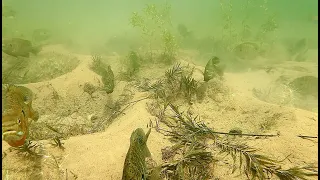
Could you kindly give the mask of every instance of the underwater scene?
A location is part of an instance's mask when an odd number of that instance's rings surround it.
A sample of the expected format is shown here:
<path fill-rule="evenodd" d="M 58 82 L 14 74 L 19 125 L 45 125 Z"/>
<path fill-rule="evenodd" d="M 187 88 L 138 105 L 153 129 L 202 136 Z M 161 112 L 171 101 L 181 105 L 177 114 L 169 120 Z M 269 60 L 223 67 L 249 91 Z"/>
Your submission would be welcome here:
<path fill-rule="evenodd" d="M 318 1 L 262 0 L 213 0 L 209 1 L 177 0 L 102 0 L 87 1 L 38 0 L 3 0 L 2 5 L 2 180 L 9 180 L 245 180 L 249 179 L 266 180 L 318 180 Z"/>

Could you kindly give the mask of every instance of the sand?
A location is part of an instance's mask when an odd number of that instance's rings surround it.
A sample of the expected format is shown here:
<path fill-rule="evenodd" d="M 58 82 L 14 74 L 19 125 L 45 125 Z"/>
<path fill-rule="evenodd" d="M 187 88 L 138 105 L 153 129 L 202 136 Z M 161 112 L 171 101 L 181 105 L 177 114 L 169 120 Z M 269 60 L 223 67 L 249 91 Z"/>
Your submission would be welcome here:
<path fill-rule="evenodd" d="M 280 134 L 277 137 L 247 140 L 248 144 L 259 149 L 263 153 L 279 160 L 284 159 L 284 168 L 310 163 L 318 163 L 318 139 L 303 139 L 296 136 L 301 135 L 318 136 L 318 113 L 292 107 L 268 103 L 255 98 L 252 93 L 252 88 L 259 88 L 267 86 L 267 81 L 271 81 L 277 75 L 271 75 L 262 70 L 254 70 L 243 73 L 225 73 L 225 84 L 229 90 L 228 101 L 214 104 L 210 100 L 205 100 L 201 103 L 195 103 L 190 110 L 195 114 L 199 114 L 202 120 L 209 126 L 219 131 L 226 132 L 235 127 L 241 128 L 244 133 L 260 133 L 262 128 L 266 134 Z M 138 102 L 128 108 L 103 132 L 71 137 L 63 141 L 64 151 L 51 145 L 49 140 L 43 140 L 38 142 L 41 146 L 42 150 L 47 156 L 35 159 L 27 158 L 12 151 L 7 143 L 3 141 L 2 152 L 6 154 L 2 160 L 3 164 L 2 171 L 2 179 L 73 179 L 90 180 L 121 179 L 124 160 L 129 146 L 129 139 L 132 132 L 137 128 L 142 128 L 147 131 L 150 120 L 156 119 L 146 110 L 146 103 L 151 102 L 150 98 Z M 38 97 L 34 102 L 35 109 L 45 102 L 45 89 L 40 93 L 39 88 L 50 84 L 57 92 L 62 97 L 76 96 L 85 98 L 79 85 L 89 82 L 99 87 L 100 77 L 91 71 L 88 66 L 91 61 L 91 55 L 72 54 L 81 60 L 79 66 L 71 72 L 49 81 L 29 84 L 24 85 L 32 89 Z M 153 129 L 148 140 L 148 146 L 156 162 L 161 164 L 161 149 L 170 144 L 167 138 Z M 215 168 L 216 177 L 222 180 L 233 179 L 246 179 L 244 175 L 238 176 L 238 173 L 231 174 L 232 165 L 221 162 Z M 116 72 L 120 69 L 120 55 L 115 54 L 107 56 Z M 312 73 L 316 73 L 314 69 L 316 62 L 308 62 L 296 65 L 307 69 Z M 43 51 L 49 51 L 53 49 L 60 52 L 69 53 L 58 45 L 46 47 Z M 164 73 L 164 69 L 149 69 L 151 76 L 158 76 Z M 132 101 L 140 99 L 147 96 L 145 92 L 135 92 Z M 193 61 L 184 52 L 181 57 L 184 63 Z M 46 121 L 50 116 L 42 113 L 39 121 Z M 280 67 L 292 67 L 289 62 L 283 62 Z M 117 82 L 116 90 L 123 87 L 124 82 Z M 287 70 L 282 68 L 281 72 L 292 74 L 294 70 Z M 265 128 L 267 123 L 273 123 L 271 129 Z M 88 117 L 98 112 L 87 113 Z M 200 74 L 195 74 L 195 78 L 201 78 Z M 196 67 L 203 70 L 203 66 Z M 77 117 L 72 120 L 77 121 Z M 90 112 L 90 106 L 87 111 Z"/>

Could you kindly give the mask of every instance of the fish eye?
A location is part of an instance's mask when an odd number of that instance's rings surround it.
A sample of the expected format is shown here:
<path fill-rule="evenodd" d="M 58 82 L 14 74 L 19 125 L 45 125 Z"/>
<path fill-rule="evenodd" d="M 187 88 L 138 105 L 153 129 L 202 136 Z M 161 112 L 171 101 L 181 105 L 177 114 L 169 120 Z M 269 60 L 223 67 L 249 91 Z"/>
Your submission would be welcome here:
<path fill-rule="evenodd" d="M 18 124 L 21 124 L 21 121 L 19 117 L 17 120 Z"/>

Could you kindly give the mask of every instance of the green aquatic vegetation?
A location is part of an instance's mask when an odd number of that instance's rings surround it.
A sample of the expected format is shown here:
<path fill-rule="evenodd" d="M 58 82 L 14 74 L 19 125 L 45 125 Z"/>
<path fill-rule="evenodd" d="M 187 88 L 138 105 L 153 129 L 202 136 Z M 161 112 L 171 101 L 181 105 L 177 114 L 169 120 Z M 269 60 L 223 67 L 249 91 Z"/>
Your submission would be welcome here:
<path fill-rule="evenodd" d="M 187 103 L 192 104 L 193 99 L 196 95 L 197 91 L 198 83 L 192 76 L 193 72 L 193 68 L 191 69 L 187 66 L 182 66 L 178 63 L 174 65 L 165 72 L 165 76 L 164 77 L 160 79 L 152 85 L 151 84 L 150 90 L 153 94 L 154 98 L 162 100 L 164 103 L 169 102 L 176 101 L 180 100 L 187 101 Z"/>
<path fill-rule="evenodd" d="M 274 32 L 278 29 L 279 26 L 276 20 L 277 18 L 276 14 L 269 11 L 268 4 L 268 0 L 263 0 L 263 2 L 260 6 L 263 10 L 264 14 L 266 18 L 264 22 L 261 25 L 258 33 L 257 34 L 257 41 L 258 39 L 261 43 L 267 39 L 265 38 L 271 38 L 266 36 L 269 35 L 267 34 Z"/>
<path fill-rule="evenodd" d="M 95 54 L 90 58 L 92 58 L 92 62 L 90 68 L 92 70 L 98 74 L 99 70 L 102 66 L 104 66 L 102 62 L 102 56 Z"/>
<path fill-rule="evenodd" d="M 260 46 L 262 46 L 266 44 L 271 44 L 275 42 L 275 36 L 272 36 L 272 32 L 273 34 L 279 27 L 276 21 L 277 16 L 275 15 L 277 14 L 270 14 L 266 20 L 260 27 L 256 37 L 256 39 L 259 43 L 260 41 Z M 270 35 L 271 33 L 271 37 Z"/>
<path fill-rule="evenodd" d="M 230 51 L 234 48 L 234 45 L 248 41 L 258 41 L 260 46 L 267 44 L 273 43 L 275 36 L 271 33 L 273 33 L 277 30 L 279 26 L 276 21 L 277 17 L 274 13 L 270 12 L 268 6 L 268 0 L 259 1 L 245 0 L 241 7 L 241 12 L 244 16 L 241 22 L 240 28 L 236 28 L 237 26 L 237 22 L 233 16 L 232 13 L 237 10 L 233 4 L 231 0 L 220 0 L 220 5 L 222 12 L 222 18 L 224 25 L 222 31 L 222 37 L 225 48 Z M 249 24 L 253 16 L 249 13 L 252 8 L 261 8 L 262 10 L 260 14 L 255 14 L 254 17 L 262 16 L 261 19 L 262 24 L 260 26 L 257 31 L 253 31 L 253 24 Z"/>
<path fill-rule="evenodd" d="M 167 30 L 164 30 L 162 37 L 164 45 L 164 51 L 161 57 L 163 58 L 162 61 L 166 64 L 172 64 L 175 60 L 176 53 L 178 50 L 178 45 L 175 38 L 171 32 Z"/>
<path fill-rule="evenodd" d="M 182 76 L 181 80 L 180 89 L 183 91 L 184 95 L 184 96 L 187 100 L 189 104 L 192 104 L 192 100 L 193 96 L 195 96 L 197 92 L 198 83 L 192 76 L 188 75 L 186 76 Z"/>
<path fill-rule="evenodd" d="M 220 0 L 220 5 L 222 12 L 222 18 L 224 22 L 223 28 L 222 31 L 222 37 L 224 44 L 225 42 L 226 49 L 231 50 L 232 48 L 232 42 L 233 44 L 237 35 L 236 30 L 236 29 L 234 26 L 233 17 L 232 15 L 233 5 L 231 1 L 232 0 Z"/>
<path fill-rule="evenodd" d="M 123 64 L 123 68 L 120 73 L 118 77 L 120 79 L 126 81 L 133 81 L 137 77 L 143 63 L 144 63 L 142 58 L 141 57 L 137 52 L 132 50 L 128 54 L 123 60 L 121 64 Z"/>
<path fill-rule="evenodd" d="M 170 68 L 165 72 L 165 76 L 167 80 L 167 82 L 171 84 L 172 85 L 176 84 L 178 82 L 179 78 L 179 77 L 182 73 L 182 68 L 180 63 L 176 63 L 175 65 Z"/>
<path fill-rule="evenodd" d="M 239 35 L 240 36 L 240 40 L 243 42 L 251 38 L 252 34 L 252 27 L 250 26 L 248 20 L 249 22 L 250 15 L 248 10 L 247 10 L 252 3 L 252 0 L 246 0 L 245 3 L 242 4 L 242 11 L 245 11 L 245 16 L 242 21 L 241 23 L 242 29 Z"/>
<path fill-rule="evenodd" d="M 215 161 L 214 160 L 211 152 L 209 152 L 202 150 L 195 150 L 190 148 L 184 153 L 182 157 L 174 161 L 166 163 L 165 163 L 160 167 L 163 169 L 162 172 L 164 175 L 166 179 L 184 179 L 188 180 L 195 179 L 208 179 L 212 176 L 210 172 L 210 168 L 209 164 L 210 164 Z"/>
<path fill-rule="evenodd" d="M 132 15 L 130 19 L 130 24 L 134 27 L 139 28 L 142 32 L 142 38 L 147 42 L 148 46 L 148 55 L 152 61 L 156 61 L 154 49 L 159 48 L 155 45 L 162 41 L 163 47 L 163 51 L 158 59 L 164 63 L 169 64 L 173 62 L 177 49 L 177 43 L 175 38 L 170 31 L 171 26 L 171 15 L 170 17 L 171 6 L 167 3 L 161 6 L 157 6 L 154 4 L 147 4 L 145 8 L 143 9 L 141 13 L 135 12 Z M 158 34 L 162 34 L 159 38 Z"/>
<path fill-rule="evenodd" d="M 271 158 L 265 155 L 260 154 L 256 148 L 251 147 L 244 143 L 232 138 L 228 139 L 221 137 L 219 133 L 208 127 L 205 123 L 201 122 L 197 115 L 195 118 L 188 114 L 186 115 L 180 112 L 177 106 L 169 103 L 167 107 L 170 107 L 172 114 L 167 114 L 165 119 L 161 121 L 168 127 L 165 129 L 160 129 L 160 132 L 169 137 L 169 140 L 175 144 L 170 149 L 171 151 L 166 153 L 166 159 L 172 159 L 162 165 L 162 172 L 165 174 L 171 173 L 169 174 L 180 175 L 177 177 L 187 177 L 191 169 L 195 169 L 193 166 L 200 163 L 203 171 L 194 172 L 193 174 L 208 177 L 212 172 L 214 168 L 209 168 L 211 164 L 219 160 L 219 154 L 225 154 L 233 159 L 233 167 L 232 174 L 237 170 L 246 175 L 248 179 L 256 179 L 263 180 L 268 179 L 272 176 L 276 176 L 282 180 L 286 180 L 305 179 L 312 176 L 318 176 L 317 167 L 311 165 L 301 166 L 296 166 L 286 169 L 281 168 L 282 162 Z M 189 154 L 198 155 L 197 161 L 192 161 L 188 160 Z M 179 162 L 185 162 L 183 166 L 178 168 Z M 214 156 L 210 152 L 220 152 Z M 177 153 L 181 156 L 175 157 Z"/>

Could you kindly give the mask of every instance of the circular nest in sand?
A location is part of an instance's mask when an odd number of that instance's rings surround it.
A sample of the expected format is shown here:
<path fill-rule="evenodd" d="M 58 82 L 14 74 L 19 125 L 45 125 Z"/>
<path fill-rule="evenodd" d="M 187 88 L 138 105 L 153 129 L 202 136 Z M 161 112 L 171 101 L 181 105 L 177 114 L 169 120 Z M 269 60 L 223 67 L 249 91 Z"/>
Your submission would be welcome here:
<path fill-rule="evenodd" d="M 2 56 L 2 77 L 3 83 L 24 84 L 28 83 L 32 83 L 50 80 L 72 71 L 74 69 L 78 66 L 80 61 L 74 56 L 62 54 L 54 52 L 49 52 L 43 53 L 37 56 L 32 56 L 29 58 L 17 58 L 10 56 L 3 53 Z"/>
<path fill-rule="evenodd" d="M 257 98 L 263 101 L 270 103 L 282 105 L 291 106 L 315 112 L 317 112 L 318 104 L 318 78 L 313 76 L 303 76 L 290 80 L 293 78 L 281 76 L 274 82 L 270 83 L 267 89 L 253 89 L 253 95 Z"/>

